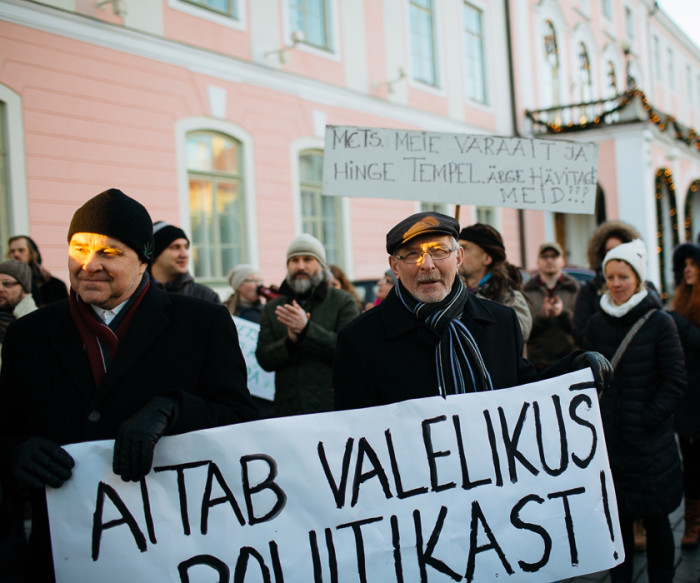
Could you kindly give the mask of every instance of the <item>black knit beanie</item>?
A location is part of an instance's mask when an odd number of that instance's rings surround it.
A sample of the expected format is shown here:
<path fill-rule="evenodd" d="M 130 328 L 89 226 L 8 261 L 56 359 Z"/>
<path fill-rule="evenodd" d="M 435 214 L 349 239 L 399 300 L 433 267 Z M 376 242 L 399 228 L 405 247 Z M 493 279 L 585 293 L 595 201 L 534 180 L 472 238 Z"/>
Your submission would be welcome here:
<path fill-rule="evenodd" d="M 151 218 L 147 210 L 142 204 L 114 187 L 97 195 L 88 201 L 75 212 L 70 225 L 67 238 L 69 243 L 74 233 L 94 233 L 117 239 L 134 250 L 142 261 L 149 263 L 153 258 L 153 226 Z"/>
<path fill-rule="evenodd" d="M 180 228 L 162 221 L 157 221 L 153 226 L 154 249 L 153 260 L 154 262 L 166 248 L 174 241 L 181 238 L 185 239 L 189 245 L 190 241 L 185 232 Z"/>
<path fill-rule="evenodd" d="M 502 237 L 498 231 L 489 225 L 480 223 L 477 223 L 461 230 L 458 239 L 472 242 L 480 247 L 497 262 L 503 262 L 506 258 L 506 252 Z"/>
<path fill-rule="evenodd" d="M 685 265 L 685 259 L 690 257 L 700 268 L 700 245 L 691 243 L 683 243 L 676 247 L 673 254 L 673 261 L 674 281 L 676 286 L 680 285 L 683 278 L 683 273 Z"/>

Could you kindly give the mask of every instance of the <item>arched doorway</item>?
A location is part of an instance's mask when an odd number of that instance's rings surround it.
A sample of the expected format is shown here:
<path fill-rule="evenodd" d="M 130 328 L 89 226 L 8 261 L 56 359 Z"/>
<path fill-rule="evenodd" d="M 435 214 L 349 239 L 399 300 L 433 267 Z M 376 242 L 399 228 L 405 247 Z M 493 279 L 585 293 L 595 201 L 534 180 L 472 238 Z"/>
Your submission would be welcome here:
<path fill-rule="evenodd" d="M 656 212 L 657 222 L 657 251 L 659 258 L 659 275 L 662 299 L 666 300 L 673 285 L 673 266 L 672 259 L 673 251 L 679 243 L 678 218 L 674 183 L 669 169 L 662 168 L 657 171 L 655 181 Z"/>
<path fill-rule="evenodd" d="M 689 242 L 696 242 L 700 233 L 700 221 L 693 220 L 696 216 L 700 217 L 700 197 L 697 193 L 700 189 L 700 179 L 696 179 L 691 184 L 686 195 L 684 207 L 684 222 L 685 240 Z"/>

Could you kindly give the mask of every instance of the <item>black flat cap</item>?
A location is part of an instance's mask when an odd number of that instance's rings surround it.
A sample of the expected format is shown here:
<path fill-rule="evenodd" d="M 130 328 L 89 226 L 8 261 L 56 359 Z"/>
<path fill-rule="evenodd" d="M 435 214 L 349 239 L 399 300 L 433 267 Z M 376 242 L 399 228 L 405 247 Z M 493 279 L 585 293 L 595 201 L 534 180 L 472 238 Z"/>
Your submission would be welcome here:
<path fill-rule="evenodd" d="M 459 232 L 459 224 L 457 220 L 449 216 L 436 212 L 422 212 L 410 216 L 403 220 L 395 226 L 387 233 L 386 240 L 386 247 L 387 251 L 391 256 L 400 247 L 415 237 L 430 234 L 437 234 L 448 235 L 457 239 Z"/>

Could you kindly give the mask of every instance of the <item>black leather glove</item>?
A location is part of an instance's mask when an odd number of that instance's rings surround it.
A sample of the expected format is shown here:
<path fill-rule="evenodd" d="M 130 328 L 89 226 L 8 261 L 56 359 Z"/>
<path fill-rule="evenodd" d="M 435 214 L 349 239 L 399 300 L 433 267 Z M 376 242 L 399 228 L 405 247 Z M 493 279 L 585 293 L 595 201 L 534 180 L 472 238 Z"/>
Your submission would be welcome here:
<path fill-rule="evenodd" d="M 11 466 L 10 471 L 16 490 L 18 494 L 26 494 L 33 490 L 41 489 L 46 485 L 57 488 L 70 478 L 72 469 L 75 463 L 72 457 L 62 448 L 51 440 L 41 437 L 31 437 L 16 447 L 11 456 Z"/>
<path fill-rule="evenodd" d="M 152 464 L 155 445 L 159 439 L 173 422 L 178 412 L 179 407 L 174 399 L 166 397 L 154 397 L 135 414 L 121 425 L 115 442 L 113 462 L 113 471 L 125 481 L 138 481 L 150 471 Z"/>
<path fill-rule="evenodd" d="M 610 362 L 604 356 L 597 352 L 590 351 L 584 352 L 574 357 L 572 361 L 572 369 L 577 370 L 589 367 L 592 371 L 598 395 L 601 395 L 604 390 L 611 385 L 613 377 L 613 368 Z"/>

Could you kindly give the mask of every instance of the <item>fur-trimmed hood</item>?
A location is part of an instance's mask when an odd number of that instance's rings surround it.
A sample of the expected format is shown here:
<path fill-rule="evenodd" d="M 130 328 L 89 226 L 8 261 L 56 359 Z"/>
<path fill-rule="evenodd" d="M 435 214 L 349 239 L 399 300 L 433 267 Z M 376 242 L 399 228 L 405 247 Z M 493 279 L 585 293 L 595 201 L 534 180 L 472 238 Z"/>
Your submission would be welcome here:
<path fill-rule="evenodd" d="M 673 255 L 673 268 L 675 285 L 678 286 L 681 282 L 685 265 L 685 258 L 691 258 L 700 268 L 700 245 L 692 243 L 683 243 L 675 248 Z"/>
<path fill-rule="evenodd" d="M 589 264 L 589 268 L 597 273 L 600 269 L 605 255 L 605 251 L 604 247 L 607 239 L 612 236 L 616 236 L 625 243 L 637 239 L 641 238 L 636 229 L 631 225 L 622 221 L 612 220 L 603 223 L 595 230 L 589 240 L 587 250 L 587 256 Z"/>

